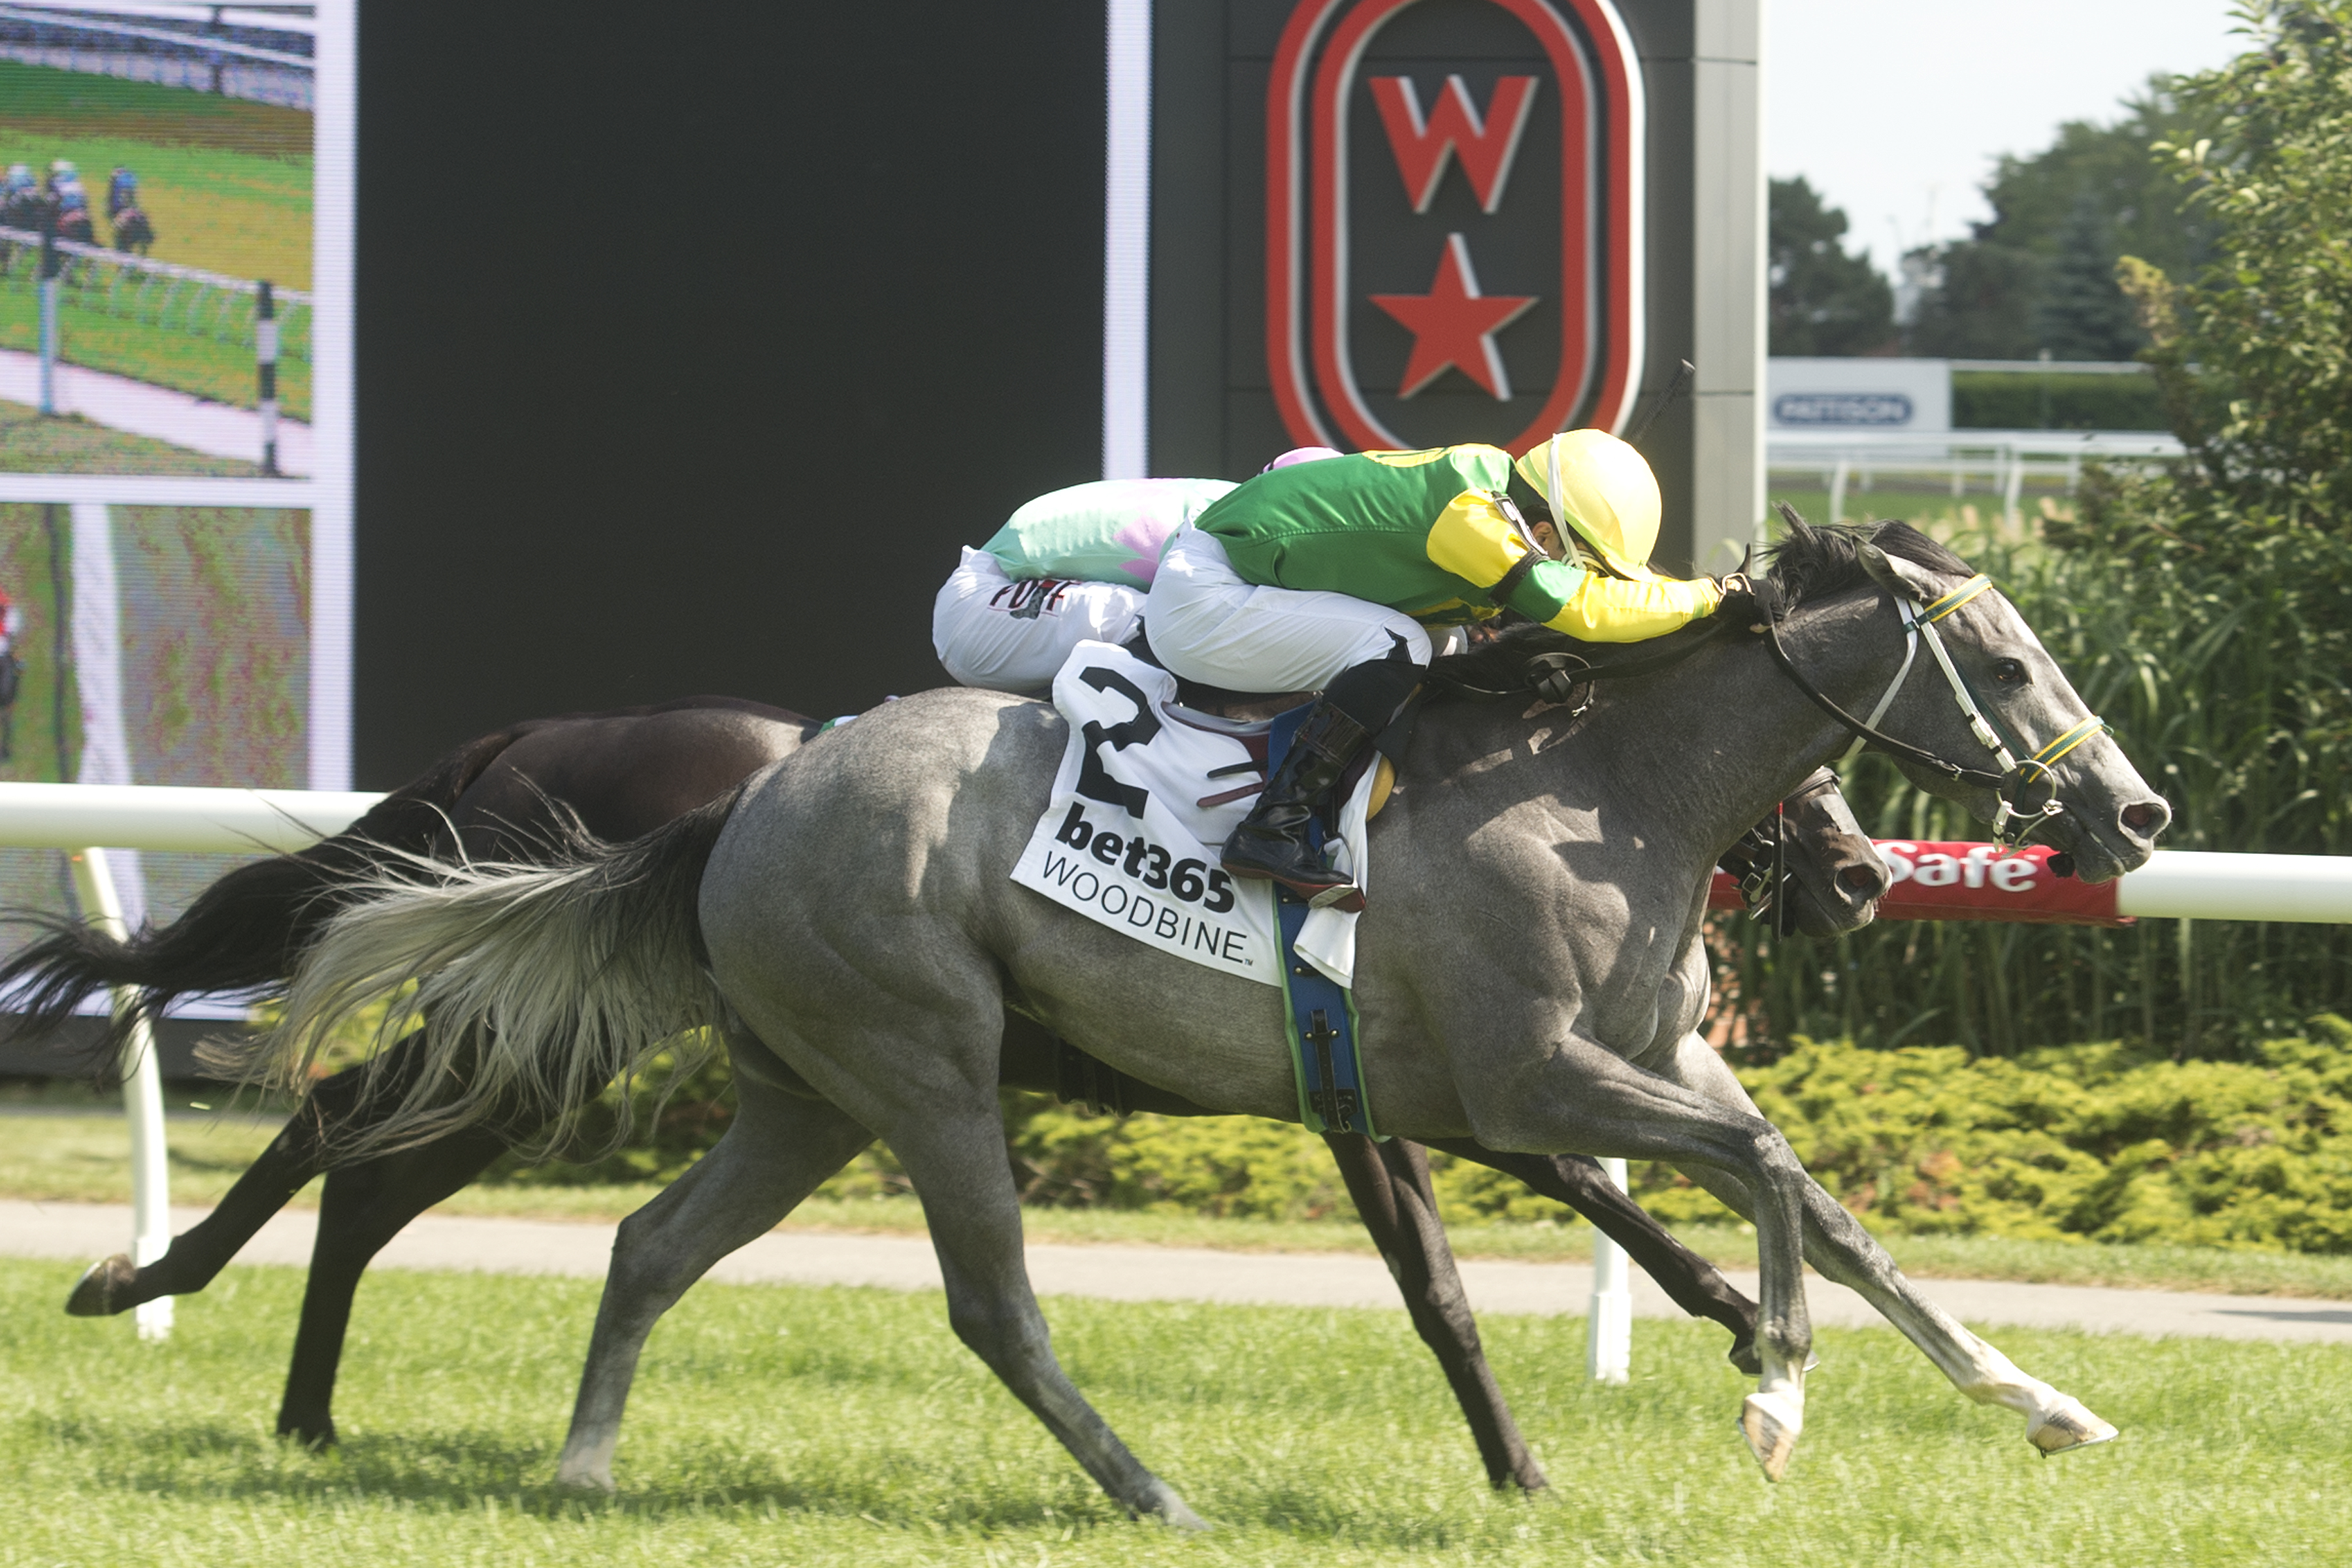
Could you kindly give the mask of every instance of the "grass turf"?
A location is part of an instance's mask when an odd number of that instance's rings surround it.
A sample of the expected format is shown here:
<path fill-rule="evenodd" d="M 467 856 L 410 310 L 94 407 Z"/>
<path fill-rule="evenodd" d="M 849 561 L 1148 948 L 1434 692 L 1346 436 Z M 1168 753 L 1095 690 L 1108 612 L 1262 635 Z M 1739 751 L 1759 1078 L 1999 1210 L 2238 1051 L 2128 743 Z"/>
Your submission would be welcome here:
<path fill-rule="evenodd" d="M 226 99 L 196 91 L 0 60 L 0 164 L 26 162 L 40 175 L 57 157 L 74 161 L 89 194 L 101 238 L 110 234 L 103 212 L 110 169 L 126 164 L 140 177 L 139 198 L 159 234 L 151 254 L 159 259 L 301 289 L 310 287 L 312 256 L 312 116 L 303 111 Z"/>
<path fill-rule="evenodd" d="M 1965 1278 L 2352 1300 L 2352 1258 L 2163 1245 L 2115 1246 L 1970 1236 L 1885 1237 L 1903 1268 L 1918 1278 Z M 0 1116 L 0 1197 L 56 1202 L 124 1202 L 130 1190 L 127 1137 L 121 1116 L 98 1110 L 75 1113 L 76 1097 L 52 1089 L 41 1114 Z M 1321 1221 L 1281 1221 L 1132 1211 L 1040 1207 L 1025 1213 L 1026 1236 L 1040 1242 L 1192 1247 L 1243 1251 L 1371 1253 L 1365 1231 L 1348 1215 Z M 190 1094 L 175 1090 L 167 1137 L 173 1203 L 194 1205 L 215 1204 L 276 1132 L 277 1118 L 188 1111 Z M 436 1213 L 583 1221 L 614 1221 L 639 1207 L 659 1190 L 656 1184 L 562 1185 L 484 1183 L 467 1187 L 437 1207 Z M 1458 1255 L 1536 1261 L 1581 1261 L 1590 1258 L 1591 1232 L 1572 1223 L 1460 1223 L 1447 1227 Z M 821 1191 L 792 1215 L 783 1228 L 895 1234 L 921 1234 L 923 1211 L 912 1197 L 855 1197 Z M 1678 1226 L 1685 1244 L 1726 1268 L 1751 1269 L 1757 1265 L 1753 1233 L 1734 1225 Z M 295 1201 L 300 1206 L 316 1205 L 316 1184 Z"/>
<path fill-rule="evenodd" d="M 1945 538 L 1955 529 L 1970 531 L 2004 516 L 2003 498 L 1979 475 L 1961 497 L 1951 496 L 1946 480 L 1907 481 L 1896 476 L 1884 476 L 1870 490 L 1850 481 L 1844 498 L 1843 521 L 1853 523 L 1895 519 L 1912 522 Z M 1813 470 L 1773 470 L 1768 478 L 1767 507 L 1787 502 L 1811 524 L 1830 521 L 1830 492 L 1821 476 Z M 2063 485 L 2037 479 L 2021 496 L 2021 510 L 2030 516 L 2042 513 L 2044 502 L 2071 517 L 2073 505 Z M 1776 531 L 1780 523 L 1775 512 L 1771 521 Z"/>
<path fill-rule="evenodd" d="M 1802 1440 L 1788 1482 L 1768 1488 L 1731 1427 L 1744 1383 L 1721 1362 L 1712 1329 L 1645 1324 L 1630 1387 L 1597 1388 L 1582 1376 L 1583 1325 L 1573 1320 L 1487 1319 L 1486 1344 L 1555 1489 L 1538 1500 L 1492 1496 L 1436 1368 L 1399 1313 L 1050 1300 L 1057 1353 L 1098 1409 L 1218 1530 L 1197 1539 L 1126 1521 L 949 1331 L 940 1298 L 869 1290 L 700 1287 L 657 1330 L 640 1372 L 617 1462 L 618 1496 L 581 1500 L 549 1484 L 596 1293 L 591 1283 L 385 1273 L 362 1293 L 341 1400 L 343 1448 L 313 1457 L 269 1436 L 299 1279 L 292 1270 L 232 1269 L 159 1346 L 137 1342 L 127 1321 L 70 1321 L 57 1311 L 71 1267 L 0 1262 L 0 1455 L 13 1494 L 0 1561 L 182 1564 L 379 1563 L 1348 1563 L 2005 1564 L 2342 1562 L 2342 1482 L 2352 1451 L 2339 1412 L 2352 1397 L 2352 1349 L 2009 1332 L 2002 1348 L 2121 1426 L 2122 1442 L 2043 1464 L 2032 1456 L 2017 1416 L 1969 1405 L 1889 1331 L 1824 1331 Z"/>

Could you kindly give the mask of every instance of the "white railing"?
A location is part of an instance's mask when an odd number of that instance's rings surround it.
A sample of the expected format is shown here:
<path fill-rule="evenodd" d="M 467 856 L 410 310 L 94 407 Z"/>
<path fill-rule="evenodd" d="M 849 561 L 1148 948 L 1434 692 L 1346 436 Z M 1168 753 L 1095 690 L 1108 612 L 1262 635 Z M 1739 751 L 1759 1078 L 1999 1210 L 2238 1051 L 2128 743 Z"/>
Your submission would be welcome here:
<path fill-rule="evenodd" d="M 121 911 L 104 855 L 90 846 L 152 850 L 247 852 L 299 848 L 347 827 L 383 796 L 371 793 L 0 784 L 0 845 L 73 850 L 74 881 L 86 917 L 121 936 Z M 2160 851 L 2148 867 L 2119 880 L 2116 901 L 2118 911 L 2136 916 L 2352 923 L 2352 857 L 2309 857 Z M 132 1148 L 135 1260 L 143 1266 L 169 1248 L 171 1237 L 160 1076 L 152 1033 L 142 1024 L 129 1045 L 123 1090 Z M 1590 1373 L 1598 1381 L 1622 1383 L 1629 1376 L 1631 1349 L 1630 1260 L 1617 1243 L 1596 1233 L 1588 1346 Z M 170 1331 L 171 1297 L 138 1308 L 140 1333 L 152 1339 Z M 1602 1161 L 1610 1178 L 1624 1187 L 1625 1162 Z M 128 1005 L 131 992 L 117 993 L 117 1007 Z"/>
<path fill-rule="evenodd" d="M 139 850 L 250 853 L 298 849 L 347 827 L 383 796 L 365 793 L 92 785 L 0 783 L 0 845 L 68 849 L 75 892 L 84 918 L 119 940 L 127 936 L 121 900 L 102 847 Z M 153 1032 L 143 1018 L 133 1026 L 125 1053 L 122 1090 L 132 1152 L 133 1262 L 142 1267 L 162 1257 L 172 1242 L 161 1074 Z M 173 1297 L 164 1296 L 137 1307 L 134 1317 L 141 1338 L 162 1339 L 173 1326 Z M 131 1005 L 137 993 L 121 987 L 112 998 L 118 1010 Z"/>
<path fill-rule="evenodd" d="M 84 260 L 107 263 L 153 276 L 194 283 L 220 291 L 251 296 L 258 294 L 259 281 L 154 259 L 142 255 L 89 243 L 58 238 L 49 241 L 59 254 Z M 45 241 L 37 231 L 0 226 L 0 238 L 37 253 Z M 274 296 L 281 304 L 310 307 L 314 298 L 309 291 L 273 286 Z"/>
<path fill-rule="evenodd" d="M 2016 523 L 2027 478 L 2060 479 L 2070 491 L 2079 483 L 2084 462 L 2140 466 L 2181 458 L 2186 449 L 2176 437 L 2163 432 L 2080 432 L 2041 430 L 1959 430 L 1936 435 L 1852 429 L 1770 430 L 1766 437 L 1768 468 L 1778 472 L 1818 470 L 1830 495 L 1829 521 L 1843 521 L 1850 485 L 1859 480 L 1865 488 L 1877 476 L 1932 477 L 1948 481 L 1955 499 L 1980 474 L 2000 497 L 2005 517 Z"/>

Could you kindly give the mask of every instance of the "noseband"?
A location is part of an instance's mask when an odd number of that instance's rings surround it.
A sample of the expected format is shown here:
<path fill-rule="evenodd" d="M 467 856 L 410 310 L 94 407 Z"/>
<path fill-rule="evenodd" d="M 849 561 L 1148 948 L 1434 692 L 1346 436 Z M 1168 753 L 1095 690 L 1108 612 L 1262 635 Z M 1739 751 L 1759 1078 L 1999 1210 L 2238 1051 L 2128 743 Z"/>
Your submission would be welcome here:
<path fill-rule="evenodd" d="M 2053 764 L 2108 726 L 2095 714 L 2020 760 L 2025 742 L 1988 713 L 1950 657 L 1936 624 L 1992 588 L 1990 578 L 1979 574 L 1949 593 L 1922 607 L 1897 594 L 1894 601 L 1906 629 L 1906 644 L 1903 663 L 1865 721 L 1853 717 L 1804 675 L 1783 647 L 1777 616 L 1767 616 L 1765 626 L 1770 655 L 1801 690 L 1856 738 L 1847 758 L 1869 745 L 1942 773 L 1954 781 L 1994 791 L 1999 803 L 1993 826 L 1995 839 L 2007 848 L 2019 848 L 2051 818 L 2063 813 Z M 1924 639 L 1972 733 L 1999 763 L 2000 772 L 1967 766 L 1893 737 L 1876 728 L 1906 682 Z"/>

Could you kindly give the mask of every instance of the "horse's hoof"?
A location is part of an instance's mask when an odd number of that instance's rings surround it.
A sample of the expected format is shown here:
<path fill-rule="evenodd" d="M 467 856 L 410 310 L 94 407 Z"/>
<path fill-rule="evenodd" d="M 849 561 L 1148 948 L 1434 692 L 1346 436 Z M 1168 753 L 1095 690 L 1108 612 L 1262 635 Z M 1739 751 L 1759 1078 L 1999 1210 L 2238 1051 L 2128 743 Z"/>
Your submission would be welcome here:
<path fill-rule="evenodd" d="M 314 1453 L 325 1452 L 337 1445 L 339 1438 L 331 1418 L 323 1417 L 316 1422 L 281 1419 L 278 1428 L 278 1436 L 291 1439 L 306 1450 Z"/>
<path fill-rule="evenodd" d="M 2027 1438 L 2044 1457 L 2115 1440 L 2119 1435 L 2116 1427 L 2090 1412 L 2078 1399 L 2068 1396 L 2055 1408 L 2040 1415 L 2028 1428 Z"/>
<path fill-rule="evenodd" d="M 601 1467 L 583 1464 L 560 1466 L 554 1481 L 558 1487 L 577 1491 L 592 1491 L 612 1494 L 617 1489 L 608 1467 Z"/>
<path fill-rule="evenodd" d="M 1144 1505 L 1143 1512 L 1159 1520 L 1171 1528 L 1197 1532 L 1211 1531 L 1213 1526 L 1191 1509 L 1178 1494 L 1163 1484 L 1159 1484 L 1151 1500 Z"/>
<path fill-rule="evenodd" d="M 1760 1392 L 1746 1396 L 1739 1426 L 1744 1437 L 1769 1480 L 1777 1482 L 1783 1478 L 1802 1427 L 1801 1407 L 1798 1401 L 1783 1392 Z"/>
<path fill-rule="evenodd" d="M 65 1310 L 69 1316 L 98 1317 L 114 1315 L 134 1304 L 126 1299 L 136 1279 L 138 1269 L 129 1254 L 118 1254 L 91 1266 L 78 1281 L 69 1295 Z"/>

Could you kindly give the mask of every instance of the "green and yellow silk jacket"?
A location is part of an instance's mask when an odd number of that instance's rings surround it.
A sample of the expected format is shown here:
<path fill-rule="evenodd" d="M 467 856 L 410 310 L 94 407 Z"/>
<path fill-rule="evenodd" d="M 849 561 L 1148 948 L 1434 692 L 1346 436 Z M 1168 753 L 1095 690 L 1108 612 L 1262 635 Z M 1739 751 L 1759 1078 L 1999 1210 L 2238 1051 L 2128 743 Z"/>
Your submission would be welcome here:
<path fill-rule="evenodd" d="M 1344 594 L 1401 611 L 1427 626 L 1454 625 L 1498 614 L 1487 594 L 1533 546 L 1501 502 L 1511 478 L 1511 458 L 1498 447 L 1474 444 L 1415 451 L 1370 453 L 1296 464 L 1250 479 L 1199 515 L 1193 526 L 1217 538 L 1239 574 L 1256 584 Z M 1662 578 L 1643 584 L 1621 579 L 1572 560 L 1539 562 L 1510 595 L 1507 607 L 1570 636 L 1594 642 L 1633 642 L 1663 636 L 1714 611 L 1719 597 L 1714 583 Z"/>

